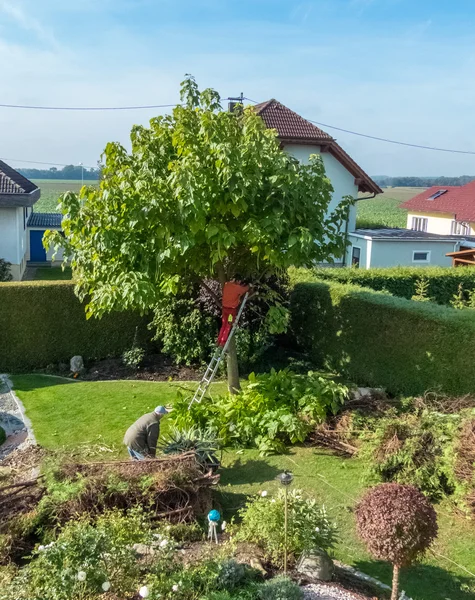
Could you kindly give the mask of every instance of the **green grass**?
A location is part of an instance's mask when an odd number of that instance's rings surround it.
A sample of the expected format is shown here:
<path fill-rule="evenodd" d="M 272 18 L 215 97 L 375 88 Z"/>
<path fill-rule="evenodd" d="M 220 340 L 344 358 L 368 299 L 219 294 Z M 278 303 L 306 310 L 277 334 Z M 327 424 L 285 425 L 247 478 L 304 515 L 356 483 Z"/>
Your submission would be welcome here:
<path fill-rule="evenodd" d="M 385 188 L 382 194 L 373 199 L 367 200 L 360 200 L 357 204 L 357 228 L 376 228 L 381 227 L 390 228 L 394 227 L 401 228 L 405 228 L 407 221 L 407 211 L 399 208 L 400 204 L 416 195 L 426 188 L 405 187 L 403 188 Z"/>
<path fill-rule="evenodd" d="M 35 280 L 72 280 L 72 270 L 68 267 L 63 270 L 61 267 L 40 267 L 36 269 L 35 276 Z"/>
<path fill-rule="evenodd" d="M 77 382 L 39 375 L 19 375 L 13 377 L 14 386 L 30 417 L 39 443 L 49 448 L 101 442 L 108 446 L 113 446 L 123 455 L 122 436 L 129 425 L 139 416 L 159 404 L 171 404 L 179 388 L 193 389 L 196 384 L 189 382 L 160 383 L 135 381 L 95 382 Z M 293 448 L 288 454 L 262 458 L 256 450 L 224 451 L 219 498 L 225 512 L 229 516 L 243 504 L 247 495 L 266 490 L 270 493 L 279 487 L 275 477 L 285 469 L 291 470 L 295 477 L 294 486 L 303 489 L 326 505 L 330 515 L 338 525 L 340 540 L 334 552 L 335 557 L 389 583 L 391 579 L 391 570 L 388 565 L 371 559 L 356 536 L 353 513 L 354 505 L 364 490 L 363 464 L 357 459 L 344 459 L 327 452 L 311 448 Z M 464 586 L 475 585 L 475 581 L 462 569 L 441 557 L 431 554 L 421 565 L 403 570 L 402 587 L 415 600 L 468 600 L 473 597 L 473 591 L 465 591 Z M 440 531 L 434 550 L 475 573 L 475 524 L 453 513 L 447 502 L 437 507 Z M 218 393 L 225 391 L 225 383 L 213 384 L 213 392 Z M 166 432 L 168 421 L 164 419 L 162 433 Z"/>
<path fill-rule="evenodd" d="M 179 390 L 193 390 L 197 384 L 193 382 L 114 381 L 100 382 L 78 381 L 41 375 L 18 375 L 13 377 L 14 389 L 25 405 L 27 413 L 33 424 L 34 432 L 39 444 L 50 449 L 66 446 L 76 446 L 87 442 L 94 443 L 100 441 L 124 456 L 126 450 L 122 445 L 122 438 L 127 428 L 141 415 L 152 410 L 158 405 L 167 405 L 173 402 Z M 223 381 L 212 385 L 212 393 L 223 393 L 227 386 Z M 163 431 L 167 430 L 165 418 L 163 422 Z"/>
<path fill-rule="evenodd" d="M 41 198 L 34 206 L 34 212 L 58 212 L 57 208 L 59 196 L 67 191 L 79 192 L 81 188 L 81 180 L 63 180 L 59 179 L 55 180 L 49 179 L 39 179 L 35 180 L 31 180 L 41 189 Z M 88 185 L 96 183 L 96 182 L 87 180 L 83 182 Z"/>

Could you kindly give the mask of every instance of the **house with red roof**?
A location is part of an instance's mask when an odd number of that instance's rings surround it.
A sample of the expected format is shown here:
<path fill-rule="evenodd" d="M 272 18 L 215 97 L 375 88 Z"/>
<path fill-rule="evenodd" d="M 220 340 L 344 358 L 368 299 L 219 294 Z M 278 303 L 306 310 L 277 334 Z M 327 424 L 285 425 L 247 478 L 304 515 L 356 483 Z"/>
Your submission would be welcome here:
<path fill-rule="evenodd" d="M 363 193 L 370 197 L 383 193 L 381 189 L 371 178 L 346 152 L 333 137 L 276 100 L 272 99 L 254 106 L 256 111 L 264 121 L 268 128 L 275 129 L 283 149 L 303 163 L 308 163 L 310 156 L 314 154 L 321 156 L 325 169 L 326 174 L 333 186 L 333 197 L 328 211 L 332 212 L 345 196 L 350 196 L 358 200 L 359 193 Z M 342 233 L 346 235 L 356 229 L 356 204 L 350 208 L 347 221 L 344 225 Z M 345 257 L 335 257 L 336 264 L 344 265 L 351 263 L 351 247 Z"/>
<path fill-rule="evenodd" d="M 475 235 L 475 180 L 463 186 L 434 186 L 417 195 L 405 202 L 400 206 L 408 211 L 407 228 L 416 231 L 426 232 L 444 235 L 467 236 Z"/>

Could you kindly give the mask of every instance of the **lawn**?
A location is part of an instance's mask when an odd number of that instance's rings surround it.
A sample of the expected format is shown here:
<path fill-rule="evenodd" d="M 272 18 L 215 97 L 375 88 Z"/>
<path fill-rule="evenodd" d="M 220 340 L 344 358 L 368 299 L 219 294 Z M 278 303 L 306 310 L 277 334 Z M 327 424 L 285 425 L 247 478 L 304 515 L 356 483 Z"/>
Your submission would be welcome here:
<path fill-rule="evenodd" d="M 68 267 L 63 270 L 62 267 L 38 267 L 35 272 L 34 279 L 37 280 L 72 280 L 72 270 Z"/>
<path fill-rule="evenodd" d="M 153 409 L 155 405 L 172 403 L 177 391 L 193 389 L 196 383 L 180 382 L 160 383 L 136 381 L 96 382 L 73 382 L 59 378 L 36 375 L 19 375 L 13 377 L 14 386 L 31 419 L 38 441 L 48 448 L 100 442 L 123 455 L 124 451 L 121 442 L 124 431 L 140 414 Z M 301 488 L 324 503 L 339 529 L 341 539 L 334 552 L 337 558 L 389 583 L 391 575 L 388 565 L 371 560 L 356 537 L 352 512 L 355 502 L 364 490 L 363 465 L 358 459 L 345 459 L 317 449 L 296 447 L 287 454 L 263 458 L 254 450 L 224 451 L 220 490 L 220 500 L 228 517 L 242 505 L 246 495 L 265 490 L 272 492 L 278 487 L 276 476 L 285 469 L 292 470 L 295 478 L 294 487 Z M 434 550 L 446 558 L 432 554 L 419 566 L 403 571 L 402 586 L 415 600 L 467 600 L 474 595 L 463 587 L 475 584 L 466 572 L 450 560 L 475 573 L 475 525 L 453 513 L 448 503 L 438 507 L 440 534 Z M 213 384 L 213 392 L 224 392 L 225 383 Z M 166 418 L 163 423 L 162 433 L 167 432 Z"/>
<path fill-rule="evenodd" d="M 395 227 L 402 228 L 406 228 L 407 216 L 407 212 L 399 207 L 400 204 L 416 195 L 426 188 L 406 187 L 399 188 L 385 188 L 382 193 L 373 199 L 367 200 L 360 200 L 357 204 L 357 228 Z"/>
<path fill-rule="evenodd" d="M 60 195 L 67 191 L 79 192 L 81 185 L 81 180 L 65 180 L 59 179 L 55 180 L 51 179 L 38 179 L 36 180 L 32 180 L 41 190 L 41 197 L 34 207 L 34 212 L 57 212 L 58 199 Z M 88 180 L 83 182 L 88 185 L 97 183 L 98 182 Z"/>

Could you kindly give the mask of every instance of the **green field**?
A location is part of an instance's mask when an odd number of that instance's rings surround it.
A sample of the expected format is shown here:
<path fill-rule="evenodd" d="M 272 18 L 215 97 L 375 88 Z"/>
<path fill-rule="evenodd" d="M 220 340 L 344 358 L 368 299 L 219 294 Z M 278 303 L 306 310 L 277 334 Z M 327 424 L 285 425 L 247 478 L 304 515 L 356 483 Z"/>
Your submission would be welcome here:
<path fill-rule="evenodd" d="M 12 377 L 15 390 L 25 406 L 39 443 L 47 448 L 74 447 L 86 444 L 98 445 L 109 452 L 107 456 L 125 456 L 125 448 L 121 443 L 125 430 L 143 412 L 152 410 L 155 405 L 172 403 L 178 390 L 193 390 L 196 386 L 195 382 L 100 381 L 96 382 L 78 381 L 39 375 L 17 375 Z M 334 551 L 337 558 L 389 583 L 391 579 L 390 565 L 370 559 L 356 535 L 353 512 L 355 503 L 366 487 L 364 480 L 364 464 L 357 458 L 343 458 L 317 448 L 307 447 L 292 447 L 288 454 L 265 457 L 260 456 L 257 450 L 226 450 L 223 455 L 219 499 L 228 519 L 242 506 L 247 494 L 254 494 L 264 490 L 272 493 L 279 487 L 275 477 L 285 469 L 291 470 L 295 476 L 294 487 L 301 488 L 324 504 L 339 530 L 339 541 Z M 465 569 L 475 573 L 475 533 L 473 523 L 455 513 L 448 501 L 436 506 L 440 531 L 434 549 L 420 565 L 402 570 L 401 586 L 415 600 L 468 600 L 473 597 L 474 580 Z M 223 393 L 227 384 L 223 382 L 213 384 L 213 393 Z M 162 435 L 166 435 L 169 425 L 166 418 L 162 425 Z"/>
<path fill-rule="evenodd" d="M 401 228 L 405 228 L 407 220 L 407 212 L 399 207 L 400 204 L 421 192 L 427 188 L 407 187 L 399 188 L 384 188 L 383 193 L 373 199 L 367 200 L 360 200 L 357 204 L 357 228 L 390 228 L 394 227 Z"/>
<path fill-rule="evenodd" d="M 58 199 L 62 193 L 69 191 L 79 192 L 81 185 L 81 180 L 66 180 L 40 179 L 32 180 L 41 190 L 41 197 L 34 207 L 35 212 L 59 212 L 57 209 Z M 85 181 L 84 183 L 88 185 L 96 183 L 93 181 Z"/>

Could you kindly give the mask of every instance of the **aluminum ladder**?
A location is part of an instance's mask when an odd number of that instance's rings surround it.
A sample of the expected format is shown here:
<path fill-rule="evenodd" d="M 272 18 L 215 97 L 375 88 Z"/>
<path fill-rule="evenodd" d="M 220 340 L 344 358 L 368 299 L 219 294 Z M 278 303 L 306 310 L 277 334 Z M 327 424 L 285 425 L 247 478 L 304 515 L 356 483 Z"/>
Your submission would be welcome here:
<path fill-rule="evenodd" d="M 201 402 L 215 376 L 220 364 L 224 357 L 237 327 L 246 303 L 248 298 L 249 292 L 245 294 L 237 315 L 225 344 L 223 347 L 217 347 L 209 364 L 189 405 L 189 410 L 194 402 Z"/>

